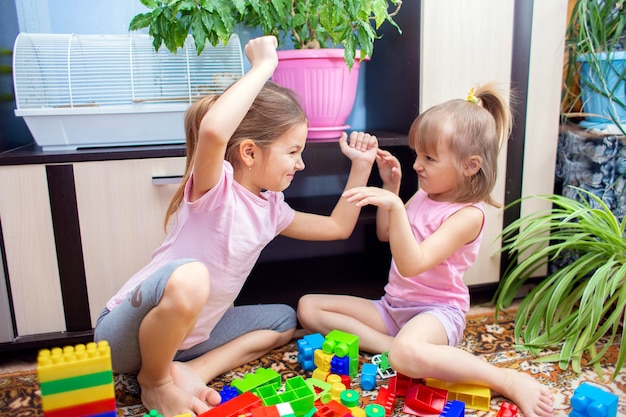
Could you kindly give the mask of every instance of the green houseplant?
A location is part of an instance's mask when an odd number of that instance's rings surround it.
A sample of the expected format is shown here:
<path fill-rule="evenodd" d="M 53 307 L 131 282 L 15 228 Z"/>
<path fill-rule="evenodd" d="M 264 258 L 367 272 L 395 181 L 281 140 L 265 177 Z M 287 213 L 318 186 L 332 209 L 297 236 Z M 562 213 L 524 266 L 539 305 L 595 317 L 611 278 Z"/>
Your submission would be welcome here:
<path fill-rule="evenodd" d="M 200 54 L 208 42 L 214 46 L 221 42 L 226 42 L 241 24 L 247 27 L 259 28 L 265 35 L 275 35 L 278 39 L 280 48 L 294 48 L 278 52 L 279 65 L 272 78 L 276 82 L 295 91 L 299 96 L 309 120 L 309 139 L 337 139 L 349 125 L 345 124 L 352 110 L 356 96 L 360 63 L 372 56 L 374 42 L 379 36 L 377 31 L 383 23 L 388 22 L 400 31 L 393 19 L 401 7 L 403 0 L 147 0 L 140 1 L 152 11 L 136 15 L 130 22 L 130 30 L 138 30 L 147 27 L 157 51 L 163 43 L 172 53 L 182 46 L 190 32 L 197 50 Z"/>
<path fill-rule="evenodd" d="M 198 54 L 204 49 L 207 41 L 212 45 L 227 41 L 240 23 L 250 27 L 259 27 L 265 35 L 274 34 L 283 45 L 288 37 L 296 49 L 315 48 L 323 48 L 330 45 L 343 47 L 345 51 L 344 57 L 348 66 L 352 66 L 359 50 L 361 59 L 367 56 L 372 56 L 374 42 L 378 36 L 376 31 L 384 22 L 388 22 L 401 31 L 392 18 L 401 8 L 402 0 L 198 0 L 140 0 L 144 5 L 153 11 L 136 15 L 130 22 L 129 30 L 137 30 L 148 27 L 156 50 L 163 44 L 173 52 L 184 43 L 188 33 L 192 34 Z M 390 4 L 395 6 L 394 10 L 388 11 Z"/>
<path fill-rule="evenodd" d="M 623 134 L 626 121 L 626 50 L 626 5 L 624 0 L 575 0 L 565 35 L 565 63 L 562 102 L 562 112 L 565 120 L 574 117 L 585 117 L 589 124 L 598 123 L 614 123 Z"/>
<path fill-rule="evenodd" d="M 500 282 L 494 298 L 497 312 L 509 306 L 520 289 L 539 268 L 554 260 L 568 258 L 568 263 L 551 273 L 527 294 L 521 302 L 516 314 L 515 341 L 519 349 L 527 350 L 535 356 L 546 350 L 560 348 L 560 352 L 542 357 L 541 361 L 557 361 L 564 370 L 570 363 L 574 371 L 579 372 L 584 359 L 602 376 L 599 363 L 609 346 L 618 340 L 621 345 L 615 364 L 614 378 L 619 374 L 626 358 L 626 338 L 623 332 L 623 323 L 626 304 L 626 243 L 625 234 L 626 220 L 620 222 L 601 199 L 588 191 L 577 189 L 581 198 L 574 199 L 558 195 L 543 195 L 523 198 L 512 204 L 528 198 L 544 199 L 552 204 L 553 209 L 524 216 L 508 225 L 502 232 L 503 242 L 502 251 L 510 254 L 513 260 Z"/>

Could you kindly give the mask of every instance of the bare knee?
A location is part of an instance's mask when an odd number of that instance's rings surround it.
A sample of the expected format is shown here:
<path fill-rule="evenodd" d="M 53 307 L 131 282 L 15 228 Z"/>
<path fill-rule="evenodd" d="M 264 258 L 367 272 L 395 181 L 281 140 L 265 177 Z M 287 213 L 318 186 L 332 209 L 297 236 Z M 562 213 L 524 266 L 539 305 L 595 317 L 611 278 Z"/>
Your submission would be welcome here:
<path fill-rule="evenodd" d="M 396 338 L 393 343 L 388 353 L 389 364 L 393 369 L 402 374 L 415 378 L 419 378 L 428 377 L 428 370 L 430 366 L 428 351 L 428 345 L 417 343 L 401 338 Z"/>
<path fill-rule="evenodd" d="M 210 281 L 209 272 L 205 265 L 199 262 L 190 262 L 182 265 L 175 269 L 168 281 L 166 285 L 161 304 L 174 306 L 179 314 L 187 312 L 192 315 L 197 314 L 207 300 L 210 292 Z"/>
<path fill-rule="evenodd" d="M 320 311 L 317 301 L 319 297 L 316 295 L 308 294 L 301 297 L 298 302 L 297 311 L 297 316 L 298 320 L 305 329 L 309 330 L 313 330 L 314 319 Z"/>

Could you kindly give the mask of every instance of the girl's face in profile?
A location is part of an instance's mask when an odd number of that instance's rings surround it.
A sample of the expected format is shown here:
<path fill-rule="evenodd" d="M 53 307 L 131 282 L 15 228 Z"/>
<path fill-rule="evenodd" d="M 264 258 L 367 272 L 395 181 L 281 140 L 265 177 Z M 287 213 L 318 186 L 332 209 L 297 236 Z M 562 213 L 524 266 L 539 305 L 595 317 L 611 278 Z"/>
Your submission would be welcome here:
<path fill-rule="evenodd" d="M 296 172 L 303 170 L 305 166 L 302 157 L 302 153 L 304 149 L 308 130 L 307 124 L 303 123 L 292 128 L 279 138 L 268 148 L 262 151 L 262 159 L 261 167 L 263 167 L 259 173 L 258 183 L 260 184 L 262 189 L 274 191 L 283 191 L 291 184 Z"/>
<path fill-rule="evenodd" d="M 454 201 L 456 194 L 458 176 L 455 161 L 455 157 L 448 148 L 445 140 L 439 140 L 434 152 L 418 152 L 416 146 L 416 158 L 413 167 L 418 176 L 419 187 L 428 193 L 429 197 L 436 201 Z"/>

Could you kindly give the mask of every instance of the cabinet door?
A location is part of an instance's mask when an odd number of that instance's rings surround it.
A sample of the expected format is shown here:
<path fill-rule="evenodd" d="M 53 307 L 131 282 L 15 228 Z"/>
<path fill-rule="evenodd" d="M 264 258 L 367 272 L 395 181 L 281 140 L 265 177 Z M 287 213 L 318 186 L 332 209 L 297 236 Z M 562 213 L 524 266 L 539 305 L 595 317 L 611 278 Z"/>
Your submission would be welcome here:
<path fill-rule="evenodd" d="M 53 228 L 45 165 L 22 165 L 0 167 L 0 214 L 6 257 L 6 263 L 18 336 L 65 331 L 65 322 Z"/>
<path fill-rule="evenodd" d="M 166 209 L 177 186 L 176 181 L 157 181 L 161 178 L 183 176 L 185 165 L 185 157 L 76 163 L 74 170 L 81 236 L 91 316 L 94 325 L 102 309 L 111 296 L 138 270 L 150 260 L 152 253 L 165 238 L 163 223 Z"/>

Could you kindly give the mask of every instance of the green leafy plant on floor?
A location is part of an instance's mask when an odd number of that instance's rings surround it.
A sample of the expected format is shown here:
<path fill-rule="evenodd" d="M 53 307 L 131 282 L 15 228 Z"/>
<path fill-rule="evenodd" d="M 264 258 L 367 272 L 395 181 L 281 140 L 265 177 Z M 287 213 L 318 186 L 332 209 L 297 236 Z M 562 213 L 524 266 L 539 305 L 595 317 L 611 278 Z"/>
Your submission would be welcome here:
<path fill-rule="evenodd" d="M 361 59 L 372 56 L 374 41 L 380 37 L 376 32 L 383 23 L 388 22 L 401 31 L 393 19 L 401 7 L 403 0 L 185 0 L 141 0 L 142 4 L 152 11 L 134 16 L 128 28 L 133 31 L 148 27 L 156 51 L 163 43 L 172 53 L 184 44 L 187 35 L 191 32 L 198 54 L 204 49 L 207 41 L 214 46 L 221 42 L 227 42 L 240 22 L 246 27 L 260 28 L 265 35 L 275 35 L 283 45 L 288 37 L 295 49 L 322 48 L 330 46 L 342 46 L 345 50 L 344 57 L 347 64 L 351 67 L 359 50 Z M 390 5 L 394 5 L 393 11 L 389 12 Z"/>
<path fill-rule="evenodd" d="M 612 379 L 619 374 L 626 357 L 626 339 L 623 333 L 623 323 L 626 304 L 626 241 L 624 236 L 626 220 L 619 221 L 606 204 L 599 197 L 579 188 L 580 201 L 559 195 L 544 195 L 522 198 L 512 204 L 518 204 L 527 198 L 540 198 L 552 203 L 552 209 L 524 216 L 510 224 L 502 231 L 503 243 L 501 251 L 509 253 L 513 261 L 506 271 L 494 297 L 496 313 L 510 306 L 515 296 L 537 270 L 551 261 L 566 259 L 569 263 L 548 275 L 523 298 L 516 314 L 515 338 L 516 348 L 528 351 L 536 357 L 544 351 L 560 347 L 560 352 L 541 357 L 537 360 L 558 362 L 563 370 L 571 363 L 573 371 L 580 372 L 584 354 L 601 378 L 600 360 L 615 341 L 619 341 L 620 347 Z"/>

